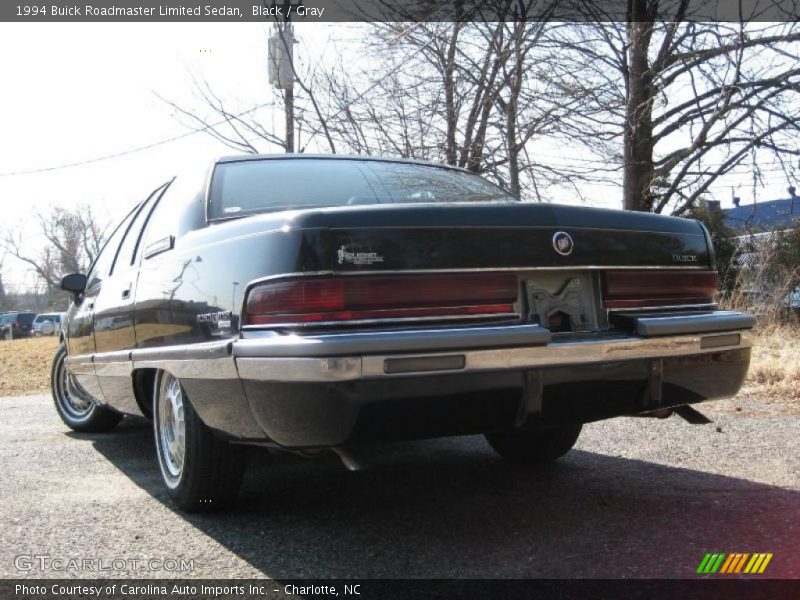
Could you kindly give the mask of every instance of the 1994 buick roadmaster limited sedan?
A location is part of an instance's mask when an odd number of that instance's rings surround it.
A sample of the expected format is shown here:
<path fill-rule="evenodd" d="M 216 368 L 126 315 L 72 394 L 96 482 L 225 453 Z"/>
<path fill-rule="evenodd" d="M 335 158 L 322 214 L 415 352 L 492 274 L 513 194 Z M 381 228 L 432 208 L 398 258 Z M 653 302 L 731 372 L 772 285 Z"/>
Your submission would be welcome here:
<path fill-rule="evenodd" d="M 687 405 L 736 394 L 749 367 L 751 316 L 718 309 L 714 302 L 717 278 L 709 233 L 696 221 L 659 215 L 521 202 L 477 175 L 459 169 L 407 161 L 367 158 L 282 155 L 224 158 L 197 175 L 181 176 L 163 185 L 122 219 L 88 273 L 67 275 L 61 285 L 74 296 L 51 372 L 55 406 L 64 422 L 75 431 L 96 432 L 112 429 L 126 413 L 152 418 L 160 472 L 174 502 L 184 509 L 218 508 L 235 499 L 243 474 L 247 444 L 312 455 L 333 449 L 348 462 L 353 445 L 370 442 L 482 433 L 501 457 L 522 465 L 557 459 L 575 444 L 583 423 L 622 415 L 678 413 L 690 420 L 702 416 Z"/>

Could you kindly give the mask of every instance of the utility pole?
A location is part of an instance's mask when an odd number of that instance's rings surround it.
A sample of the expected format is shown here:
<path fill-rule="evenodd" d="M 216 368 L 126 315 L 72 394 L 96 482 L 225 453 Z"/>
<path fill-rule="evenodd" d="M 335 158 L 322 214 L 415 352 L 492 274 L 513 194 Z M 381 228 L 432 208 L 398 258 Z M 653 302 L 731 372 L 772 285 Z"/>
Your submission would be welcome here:
<path fill-rule="evenodd" d="M 285 0 L 281 2 L 273 2 L 272 7 L 278 7 L 283 18 L 282 22 L 276 18 L 273 35 L 269 39 L 269 52 L 268 67 L 270 83 L 277 89 L 282 90 L 285 110 L 285 151 L 292 154 L 295 150 L 294 115 L 294 82 L 295 78 L 293 49 L 295 43 L 292 25 L 290 21 L 291 13 L 296 10 L 298 6 L 302 6 L 302 0 L 298 2 L 291 2 L 291 0 Z"/>
<path fill-rule="evenodd" d="M 286 135 L 285 144 L 287 153 L 294 153 L 295 149 L 294 138 L 294 97 L 293 88 L 289 88 L 284 91 L 285 111 L 285 121 Z"/>

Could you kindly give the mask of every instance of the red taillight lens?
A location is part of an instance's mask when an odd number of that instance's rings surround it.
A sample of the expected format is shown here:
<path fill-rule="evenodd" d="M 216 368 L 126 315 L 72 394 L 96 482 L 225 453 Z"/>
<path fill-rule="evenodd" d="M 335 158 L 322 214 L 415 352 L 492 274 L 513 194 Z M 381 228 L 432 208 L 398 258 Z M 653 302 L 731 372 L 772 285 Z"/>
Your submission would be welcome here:
<path fill-rule="evenodd" d="M 608 271 L 603 274 L 603 303 L 605 308 L 640 308 L 694 304 L 712 304 L 717 287 L 717 273 L 712 271 L 689 271 L 685 270 L 675 271 Z"/>
<path fill-rule="evenodd" d="M 359 320 L 506 314 L 515 314 L 514 304 L 517 299 L 517 280 L 514 274 L 485 274 L 424 275 L 410 276 L 356 276 L 297 279 L 264 284 L 253 288 L 248 294 L 244 324 L 313 323 Z"/>

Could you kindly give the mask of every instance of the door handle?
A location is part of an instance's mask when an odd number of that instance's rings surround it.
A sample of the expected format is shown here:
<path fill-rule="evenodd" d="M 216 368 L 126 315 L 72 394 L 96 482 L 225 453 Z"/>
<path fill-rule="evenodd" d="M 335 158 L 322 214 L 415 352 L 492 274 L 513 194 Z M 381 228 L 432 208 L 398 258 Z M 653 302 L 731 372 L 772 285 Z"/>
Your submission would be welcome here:
<path fill-rule="evenodd" d="M 121 295 L 123 300 L 124 299 L 129 299 L 131 294 L 132 284 L 129 284 L 127 288 L 123 290 Z"/>

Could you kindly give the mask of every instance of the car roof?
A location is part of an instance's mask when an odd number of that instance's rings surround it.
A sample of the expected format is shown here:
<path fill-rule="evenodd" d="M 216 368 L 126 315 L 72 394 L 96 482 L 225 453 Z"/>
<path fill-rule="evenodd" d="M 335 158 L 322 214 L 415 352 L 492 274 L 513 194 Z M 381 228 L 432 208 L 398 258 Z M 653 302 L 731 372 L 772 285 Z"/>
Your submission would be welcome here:
<path fill-rule="evenodd" d="M 269 154 L 253 154 L 231 155 L 223 156 L 217 159 L 216 163 L 224 163 L 248 161 L 269 160 L 298 159 L 316 159 L 349 160 L 384 162 L 416 165 L 440 168 L 457 171 L 465 172 L 477 175 L 466 169 L 450 165 L 425 161 L 417 159 L 373 156 L 336 154 L 317 154 L 295 153 L 273 153 Z"/>

